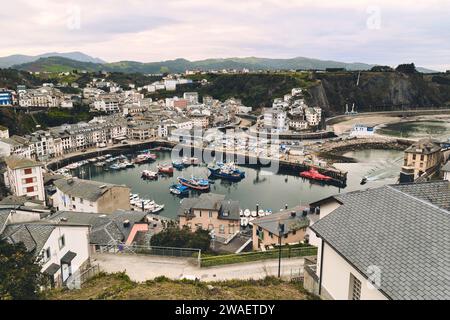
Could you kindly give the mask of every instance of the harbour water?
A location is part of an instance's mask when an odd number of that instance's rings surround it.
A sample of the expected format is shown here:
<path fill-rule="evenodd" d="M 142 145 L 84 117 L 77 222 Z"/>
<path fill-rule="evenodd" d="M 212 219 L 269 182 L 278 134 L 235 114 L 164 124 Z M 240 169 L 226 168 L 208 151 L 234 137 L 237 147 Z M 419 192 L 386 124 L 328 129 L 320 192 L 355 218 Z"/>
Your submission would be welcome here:
<path fill-rule="evenodd" d="M 430 120 L 426 121 L 408 121 L 388 124 L 384 125 L 377 129 L 377 133 L 390 136 L 408 138 L 417 139 L 431 137 L 435 139 L 441 139 L 446 140 L 450 135 L 450 123 L 446 121 L 435 120 L 435 121 Z"/>
<path fill-rule="evenodd" d="M 401 164 L 395 161 L 403 154 L 397 151 L 383 150 L 365 150 L 346 155 L 359 159 L 363 163 L 339 164 L 339 168 L 349 171 L 347 182 L 348 186 L 344 189 L 312 182 L 300 178 L 298 174 L 272 174 L 261 168 L 240 167 L 246 172 L 246 178 L 239 182 L 232 182 L 217 180 L 211 186 L 211 192 L 226 195 L 227 199 L 239 200 L 242 208 L 254 209 L 258 203 L 261 208 L 275 211 L 283 208 L 286 204 L 290 207 L 298 205 L 304 205 L 337 193 L 378 186 L 388 183 L 395 183 Z M 179 171 L 175 170 L 173 176 L 160 175 L 158 180 L 151 181 L 141 179 L 142 170 L 157 171 L 158 163 L 171 163 L 171 153 L 167 151 L 156 152 L 158 158 L 155 162 L 138 165 L 132 168 L 116 171 L 108 171 L 90 164 L 74 171 L 75 175 L 81 178 L 116 184 L 124 184 L 130 187 L 133 193 L 138 193 L 141 198 L 152 199 L 161 204 L 165 204 L 165 209 L 159 214 L 171 218 L 175 218 L 182 198 L 169 193 L 169 187 L 176 182 L 178 175 L 188 178 L 192 175 L 205 178 L 208 176 L 208 170 L 205 164 L 198 166 L 191 166 Z M 363 176 L 368 176 L 369 182 L 361 187 L 360 181 Z M 190 191 L 189 197 L 195 197 L 201 194 L 195 191 Z M 384 175 L 380 172 L 387 167 L 391 168 Z M 134 155 L 128 155 L 130 159 Z"/>

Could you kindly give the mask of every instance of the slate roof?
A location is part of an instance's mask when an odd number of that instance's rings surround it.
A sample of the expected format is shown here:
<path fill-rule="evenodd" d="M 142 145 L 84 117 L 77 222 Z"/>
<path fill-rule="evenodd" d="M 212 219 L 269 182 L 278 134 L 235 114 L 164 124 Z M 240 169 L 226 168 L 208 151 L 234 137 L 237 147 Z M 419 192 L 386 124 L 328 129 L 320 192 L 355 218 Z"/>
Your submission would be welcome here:
<path fill-rule="evenodd" d="M 283 235 L 287 234 L 291 231 L 300 229 L 301 228 L 309 226 L 309 219 L 302 216 L 303 210 L 308 208 L 300 206 L 298 206 L 291 209 L 284 210 L 270 215 L 253 220 L 253 224 L 259 226 L 264 229 L 276 235 L 280 234 L 279 233 L 279 223 L 283 224 L 285 225 Z M 290 214 L 295 211 L 295 218 Z"/>
<path fill-rule="evenodd" d="M 443 167 L 441 169 L 442 172 L 450 172 L 450 161 L 447 161 Z"/>
<path fill-rule="evenodd" d="M 395 185 L 391 186 L 403 192 L 407 193 L 425 201 L 431 202 L 433 204 L 443 209 L 450 210 L 450 181 L 435 181 L 437 182 L 429 183 L 426 182 L 422 183 L 407 184 Z"/>
<path fill-rule="evenodd" d="M 441 147 L 430 139 L 428 138 L 424 138 L 426 139 L 422 139 L 417 142 L 416 142 L 406 149 L 405 152 L 410 153 L 429 154 L 440 151 Z"/>
<path fill-rule="evenodd" d="M 10 209 L 0 209 L 0 234 L 1 234 L 6 226 L 7 221 L 10 215 L 11 211 Z"/>
<path fill-rule="evenodd" d="M 107 244 L 119 242 L 122 242 L 127 239 L 134 224 L 143 221 L 147 213 L 131 211 L 120 211 L 120 210 L 110 214 L 102 214 L 78 212 L 60 211 L 48 218 L 51 221 L 64 224 L 65 223 L 86 224 L 91 226 L 91 230 L 89 236 L 91 244 Z M 128 220 L 130 223 L 128 227 L 124 226 L 124 220 Z"/>
<path fill-rule="evenodd" d="M 69 179 L 62 179 L 54 181 L 54 185 L 60 190 L 64 193 L 73 196 L 88 200 L 94 202 L 98 200 L 101 196 L 111 188 L 119 186 L 119 185 L 110 184 L 96 181 L 79 179 L 75 178 Z"/>
<path fill-rule="evenodd" d="M 29 223 L 27 224 L 8 225 L 3 232 L 2 237 L 15 244 L 23 243 L 28 251 L 33 251 L 37 255 L 41 251 L 55 227 L 54 225 L 35 223 Z"/>
<path fill-rule="evenodd" d="M 225 200 L 225 195 L 218 194 L 212 193 L 205 193 L 196 198 L 187 198 L 182 201 L 180 206 L 178 210 L 178 216 L 192 216 L 193 214 L 192 210 L 197 209 L 219 211 L 219 218 L 229 220 L 237 220 L 240 218 L 239 213 L 239 202 L 231 200 Z M 223 215 L 225 211 L 230 213 L 228 216 Z"/>
<path fill-rule="evenodd" d="M 310 227 L 360 272 L 368 277 L 367 271 L 370 266 L 376 266 L 382 270 L 380 291 L 392 299 L 450 299 L 450 212 L 424 199 L 433 193 L 432 197 L 438 204 L 444 192 L 447 197 L 449 192 L 442 182 L 433 182 L 427 184 L 386 186 L 369 190 L 350 193 L 335 197 L 343 204 Z"/>

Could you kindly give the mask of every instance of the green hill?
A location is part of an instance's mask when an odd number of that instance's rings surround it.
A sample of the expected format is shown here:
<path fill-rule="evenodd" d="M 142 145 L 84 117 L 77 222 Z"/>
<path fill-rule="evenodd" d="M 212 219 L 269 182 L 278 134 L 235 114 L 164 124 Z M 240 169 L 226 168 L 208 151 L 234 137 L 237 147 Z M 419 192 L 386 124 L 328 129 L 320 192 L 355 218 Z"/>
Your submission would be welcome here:
<path fill-rule="evenodd" d="M 15 69 L 24 70 L 32 72 L 69 72 L 73 70 L 78 70 L 95 71 L 99 71 L 103 69 L 103 65 L 98 63 L 87 62 L 83 62 L 70 59 L 62 57 L 48 57 L 46 58 L 41 58 L 35 61 L 14 66 Z"/>

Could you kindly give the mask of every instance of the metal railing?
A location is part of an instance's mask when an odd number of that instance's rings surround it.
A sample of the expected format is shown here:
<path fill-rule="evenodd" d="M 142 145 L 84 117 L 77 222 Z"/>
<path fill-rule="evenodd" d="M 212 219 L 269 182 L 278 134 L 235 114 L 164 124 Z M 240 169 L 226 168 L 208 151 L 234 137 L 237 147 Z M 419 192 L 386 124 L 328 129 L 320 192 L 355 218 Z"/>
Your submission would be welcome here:
<path fill-rule="evenodd" d="M 77 272 L 73 274 L 67 279 L 65 284 L 67 288 L 71 290 L 76 289 L 80 289 L 83 284 L 90 279 L 96 275 L 100 272 L 100 268 L 98 264 L 90 267 L 82 272 L 77 271 Z"/>
<path fill-rule="evenodd" d="M 250 262 L 255 261 L 274 259 L 277 259 L 279 254 L 279 249 L 272 249 L 272 250 L 252 252 L 248 252 L 228 255 L 206 256 L 202 257 L 200 263 L 201 267 L 206 267 L 229 264 Z M 317 253 L 317 248 L 312 246 L 306 247 L 286 247 L 281 249 L 281 258 L 292 258 L 308 256 L 315 256 Z"/>
<path fill-rule="evenodd" d="M 130 245 L 123 244 L 119 243 L 120 244 L 110 244 L 98 246 L 96 248 L 96 253 L 113 253 L 136 254 L 149 255 L 170 257 L 191 258 L 200 264 L 201 254 L 201 249 L 189 248 L 167 247 L 156 246 Z"/>

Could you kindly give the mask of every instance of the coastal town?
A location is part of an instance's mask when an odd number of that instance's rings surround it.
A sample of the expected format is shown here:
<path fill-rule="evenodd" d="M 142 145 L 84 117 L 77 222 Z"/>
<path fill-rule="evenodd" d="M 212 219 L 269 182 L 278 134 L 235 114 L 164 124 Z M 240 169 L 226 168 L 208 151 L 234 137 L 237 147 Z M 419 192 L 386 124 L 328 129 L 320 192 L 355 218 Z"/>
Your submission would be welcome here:
<path fill-rule="evenodd" d="M 138 252 L 151 259 L 179 256 L 190 264 L 190 274 L 182 274 L 181 278 L 202 280 L 200 274 L 210 266 L 220 265 L 224 272 L 223 279 L 264 277 L 257 267 L 249 274 L 244 271 L 235 275 L 227 275 L 226 268 L 240 261 L 264 261 L 279 255 L 294 263 L 307 291 L 324 299 L 404 299 L 404 292 L 396 275 L 402 267 L 387 260 L 383 266 L 383 283 L 375 290 L 366 290 L 366 283 L 372 281 L 366 271 L 371 265 L 370 256 L 364 255 L 368 247 L 376 255 L 395 255 L 395 250 L 417 240 L 417 235 L 404 225 L 400 216 L 407 213 L 411 219 L 422 219 L 422 235 L 440 232 L 426 221 L 448 225 L 448 219 L 438 216 L 449 207 L 441 199 L 448 197 L 449 169 L 449 143 L 445 140 L 392 138 L 378 133 L 377 126 L 361 124 L 364 117 L 354 110 L 344 113 L 339 123 L 355 122 L 343 131 L 327 122 L 320 107 L 306 103 L 304 88 L 292 88 L 280 98 L 275 98 L 271 107 L 256 112 L 234 97 L 223 101 L 191 91 L 159 100 L 146 97 L 145 93 L 158 90 L 173 91 L 177 85 L 190 82 L 180 74 L 169 74 L 160 81 L 140 87 L 130 84 L 127 89 L 101 78 L 95 78 L 81 89 L 75 82 L 69 85 L 82 91 L 79 96 L 61 94 L 57 87 L 70 84 L 45 84 L 41 87 L 29 89 L 20 84 L 15 91 L 2 90 L 2 108 L 51 109 L 73 108 L 80 101 L 95 114 L 90 121 L 62 125 L 45 129 L 36 128 L 33 133 L 21 136 L 9 134 L 9 128 L 1 126 L 0 149 L 4 198 L 0 200 L 1 215 L 0 236 L 11 243 L 24 243 L 28 251 L 41 258 L 41 272 L 49 278 L 49 287 L 81 288 L 88 279 L 102 270 L 110 271 L 131 270 L 140 266 L 128 265 L 128 256 Z M 340 186 L 321 199 L 308 198 L 291 206 L 282 202 L 266 204 L 262 198 L 251 207 L 244 205 L 245 199 L 215 192 L 217 180 L 237 186 L 247 180 L 246 173 L 269 163 L 276 164 L 275 171 L 282 170 L 300 178 L 303 184 L 318 184 L 318 188 Z M 372 148 L 381 144 L 405 151 L 394 182 L 367 189 L 365 185 L 371 177 L 361 176 L 356 192 L 346 192 L 347 174 L 329 154 L 341 148 Z M 133 185 L 97 180 L 91 170 L 112 176 L 129 172 L 138 181 L 147 181 L 149 198 L 137 193 Z M 442 288 L 434 291 L 407 291 L 408 299 L 446 298 L 442 284 L 445 270 L 437 268 L 433 283 Z M 138 281 L 161 275 L 180 280 L 179 270 L 164 269 L 129 273 Z M 170 202 L 151 196 L 163 179 L 171 179 L 165 193 L 174 195 Z M 174 254 L 174 241 L 160 241 L 158 236 L 166 233 L 174 237 L 177 232 L 188 232 L 186 243 L 178 243 Z M 187 245 L 200 229 L 206 232 L 206 241 L 198 248 Z M 372 227 L 384 233 L 383 245 L 374 246 Z M 425 265 L 413 266 L 417 272 L 409 281 L 416 281 L 429 270 Z M 286 278 L 292 277 L 292 269 L 275 269 L 273 274 Z M 207 169 L 208 175 L 193 176 L 198 167 Z M 420 254 L 421 246 L 417 245 L 408 254 L 412 257 Z M 369 210 L 363 206 L 374 201 L 378 204 Z M 208 160 L 204 153 L 207 149 L 214 155 Z M 353 253 L 352 246 L 357 246 L 362 255 Z M 431 212 L 427 218 L 421 214 L 425 209 Z M 446 235 L 438 236 L 444 247 Z M 348 221 L 354 219 L 355 223 L 343 224 L 340 220 Z M 396 227 L 395 236 L 386 231 Z M 343 279 L 348 272 L 350 281 Z M 342 233 L 347 235 L 343 243 Z"/>
<path fill-rule="evenodd" d="M 0 47 L 0 305 L 19 315 L 34 308 L 18 308 L 23 301 L 36 300 L 40 303 L 69 304 L 62 313 L 94 317 L 94 303 L 71 305 L 73 300 L 108 300 L 100 305 L 101 316 L 129 317 L 131 310 L 158 315 L 163 319 L 319 317 L 342 304 L 347 312 L 362 300 L 376 300 L 381 313 L 407 299 L 412 313 L 419 300 L 450 300 L 450 50 L 448 38 L 450 4 L 442 1 L 303 1 L 230 0 L 200 1 L 81 1 L 23 0 L 3 3 L 2 27 L 5 46 Z M 137 310 L 129 300 L 143 300 Z"/>

